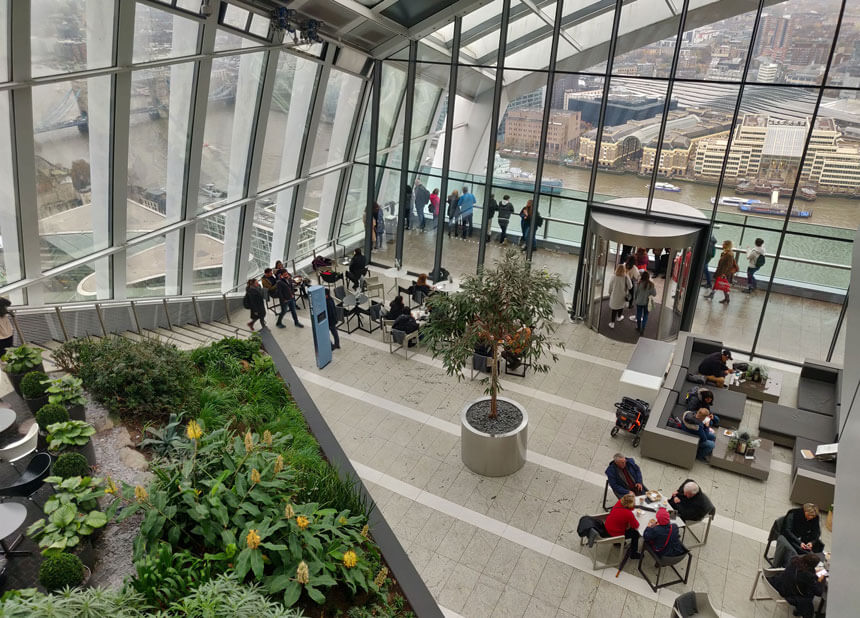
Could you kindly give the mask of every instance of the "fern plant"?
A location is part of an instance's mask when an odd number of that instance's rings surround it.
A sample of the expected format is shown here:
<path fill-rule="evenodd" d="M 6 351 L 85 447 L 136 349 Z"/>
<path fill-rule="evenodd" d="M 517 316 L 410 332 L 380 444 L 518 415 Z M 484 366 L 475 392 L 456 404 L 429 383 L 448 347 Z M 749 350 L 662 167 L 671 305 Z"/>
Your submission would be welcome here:
<path fill-rule="evenodd" d="M 186 550 L 174 552 L 169 544 L 161 543 L 155 551 L 139 560 L 135 561 L 136 576 L 125 584 L 141 595 L 147 604 L 154 609 L 165 609 L 175 602 L 188 595 L 190 591 L 211 578 L 212 569 L 209 562 L 196 557 Z"/>

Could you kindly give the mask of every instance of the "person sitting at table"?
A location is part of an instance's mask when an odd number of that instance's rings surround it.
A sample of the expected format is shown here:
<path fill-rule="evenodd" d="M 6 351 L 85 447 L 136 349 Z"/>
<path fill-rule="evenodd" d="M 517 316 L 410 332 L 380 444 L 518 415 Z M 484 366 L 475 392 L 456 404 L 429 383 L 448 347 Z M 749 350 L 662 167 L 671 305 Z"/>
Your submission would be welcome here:
<path fill-rule="evenodd" d="M 820 539 L 821 532 L 818 506 L 812 503 L 806 503 L 801 507 L 789 510 L 784 519 L 782 534 L 798 554 L 813 553 L 823 552 L 824 546 Z"/>
<path fill-rule="evenodd" d="M 683 555 L 687 551 L 681 542 L 679 534 L 679 529 L 678 525 L 671 523 L 668 511 L 661 506 L 657 511 L 655 519 L 650 520 L 648 525 L 642 534 L 644 540 L 656 555 L 670 557 Z"/>
<path fill-rule="evenodd" d="M 698 368 L 698 373 L 705 377 L 709 381 L 720 387 L 724 387 L 725 378 L 733 371 L 727 367 L 727 361 L 732 359 L 731 351 L 727 349 L 723 349 L 717 352 L 707 355 L 701 362 Z"/>
<path fill-rule="evenodd" d="M 816 573 L 816 568 L 820 560 L 819 556 L 807 553 L 792 558 L 787 567 L 776 576 L 767 578 L 769 582 L 789 604 L 795 608 L 793 615 L 805 618 L 812 618 L 815 612 L 813 601 L 815 596 L 822 596 L 824 589 L 824 580 L 827 575 Z"/>
<path fill-rule="evenodd" d="M 631 559 L 639 559 L 641 556 L 638 550 L 640 534 L 638 530 L 639 523 L 633 512 L 635 505 L 635 495 L 631 492 L 622 496 L 610 511 L 605 520 L 605 528 L 610 537 L 623 536 L 631 541 L 629 552 L 628 554 Z"/>
<path fill-rule="evenodd" d="M 681 427 L 684 431 L 698 436 L 699 440 L 698 448 L 696 458 L 706 462 L 715 447 L 715 438 L 714 431 L 708 426 L 710 422 L 710 414 L 707 408 L 701 408 L 696 411 L 688 411 L 683 414 Z"/>
<path fill-rule="evenodd" d="M 388 320 L 395 320 L 403 314 L 409 314 L 409 310 L 405 305 L 402 295 L 398 295 L 393 299 L 389 305 L 389 309 L 384 317 Z"/>
<path fill-rule="evenodd" d="M 701 491 L 697 483 L 691 479 L 686 479 L 677 490 L 673 492 L 670 500 L 670 504 L 684 521 L 701 521 L 707 514 L 708 509 L 705 496 Z"/>
<path fill-rule="evenodd" d="M 400 315 L 394 322 L 392 326 L 392 330 L 397 330 L 409 334 L 418 330 L 420 326 L 408 310 L 406 313 Z M 415 346 L 417 342 L 414 340 L 409 341 L 409 347 Z"/>
<path fill-rule="evenodd" d="M 647 490 L 644 484 L 640 467 L 635 462 L 633 458 L 628 458 L 620 453 L 616 453 L 605 472 L 609 485 L 616 497 L 620 498 L 628 493 L 632 492 L 635 495 L 643 495 Z"/>
<path fill-rule="evenodd" d="M 412 293 L 419 292 L 423 293 L 425 297 L 429 296 L 432 291 L 433 291 L 431 287 L 427 282 L 427 274 L 423 273 L 418 275 L 417 281 L 411 286 Z"/>
<path fill-rule="evenodd" d="M 712 412 L 712 408 L 714 401 L 714 397 L 713 393 L 710 389 L 703 387 L 697 387 L 689 392 L 686 396 L 684 402 L 686 410 L 691 411 L 697 411 L 705 407 L 709 412 L 710 421 L 708 425 L 712 428 L 719 427 L 720 420 L 718 416 Z"/>

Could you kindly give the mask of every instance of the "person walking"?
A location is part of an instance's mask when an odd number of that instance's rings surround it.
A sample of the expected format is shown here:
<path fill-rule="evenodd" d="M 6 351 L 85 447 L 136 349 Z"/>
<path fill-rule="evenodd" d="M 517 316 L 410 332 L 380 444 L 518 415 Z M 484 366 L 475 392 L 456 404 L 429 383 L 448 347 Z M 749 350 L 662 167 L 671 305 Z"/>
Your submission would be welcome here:
<path fill-rule="evenodd" d="M 623 310 L 627 301 L 627 295 L 633 286 L 627 275 L 625 265 L 619 264 L 616 268 L 615 273 L 610 281 L 609 288 L 609 296 L 610 320 L 608 324 L 609 328 L 615 328 L 615 322 L 621 320 L 623 316 Z"/>
<path fill-rule="evenodd" d="M 525 207 L 520 211 L 522 235 L 522 245 L 521 250 L 526 251 L 526 245 L 530 232 L 531 220 L 531 216 L 533 205 L 533 200 L 528 200 Z M 536 233 L 532 243 L 532 249 L 533 251 L 537 249 L 536 240 Z M 537 220 L 540 220 L 540 216 L 538 213 Z M 537 222 L 536 220 L 536 226 L 539 226 Z"/>
<path fill-rule="evenodd" d="M 506 233 L 510 218 L 514 212 L 514 208 L 510 201 L 509 195 L 504 195 L 502 201 L 499 203 L 497 216 L 498 224 L 501 230 L 498 242 L 503 245 L 506 241 Z"/>
<path fill-rule="evenodd" d="M 276 322 L 277 328 L 285 328 L 282 322 L 284 316 L 289 309 L 294 321 L 295 326 L 301 328 L 305 327 L 299 321 L 297 316 L 295 296 L 293 285 L 290 275 L 287 271 L 284 271 L 278 281 L 275 287 L 274 296 L 279 299 L 281 311 Z"/>
<path fill-rule="evenodd" d="M 247 324 L 250 330 L 254 331 L 254 323 L 259 320 L 261 328 L 266 328 L 265 320 L 266 310 L 265 300 L 262 289 L 257 279 L 252 277 L 247 282 L 245 297 L 243 299 L 243 306 L 250 311 L 250 320 Z"/>
<path fill-rule="evenodd" d="M 430 193 L 423 185 L 420 180 L 416 179 L 413 191 L 414 201 L 419 223 L 419 230 L 425 230 L 425 209 L 430 200 Z"/>
<path fill-rule="evenodd" d="M 327 286 L 324 291 L 325 295 L 326 308 L 328 325 L 329 329 L 334 341 L 332 345 L 332 350 L 338 349 L 340 348 L 339 339 L 339 335 L 337 327 L 337 309 L 333 298 L 331 298 L 330 291 Z"/>
<path fill-rule="evenodd" d="M 476 199 L 474 195 L 470 193 L 468 187 L 464 185 L 462 194 L 459 199 L 458 204 L 459 211 L 462 222 L 462 236 L 465 240 L 468 232 L 468 237 L 471 238 L 473 233 L 473 210 L 476 203 Z"/>
<path fill-rule="evenodd" d="M 721 290 L 725 297 L 719 302 L 727 305 L 730 301 L 729 293 L 733 275 L 739 270 L 733 251 L 733 244 L 731 240 L 725 240 L 722 246 L 723 250 L 720 257 L 714 276 L 714 283 L 712 288 L 710 294 L 703 296 L 707 299 L 713 299 L 716 290 Z"/>
<path fill-rule="evenodd" d="M 384 220 L 384 212 L 378 203 L 374 203 L 373 210 L 375 224 L 376 236 L 375 249 L 382 249 L 384 244 L 385 225 Z"/>
<path fill-rule="evenodd" d="M 490 197 L 488 205 L 487 220 L 487 230 L 486 241 L 490 243 L 492 235 L 491 228 L 493 219 L 496 215 L 498 211 L 498 204 L 494 198 L 494 194 L 490 194 Z"/>
<path fill-rule="evenodd" d="M 634 255 L 630 254 L 626 260 L 625 267 L 626 273 L 631 283 L 631 289 L 628 295 L 628 308 L 633 309 L 634 306 L 633 299 L 636 287 L 638 285 L 640 278 L 640 272 L 636 264 L 636 259 Z M 630 316 L 630 321 L 635 321 L 635 310 Z"/>
<path fill-rule="evenodd" d="M 640 272 L 640 282 L 636 289 L 634 296 L 634 304 L 636 308 L 636 319 L 637 329 L 642 336 L 647 325 L 648 316 L 650 312 L 651 298 L 656 296 L 656 289 L 654 284 L 651 280 L 650 273 L 646 270 Z"/>
<path fill-rule="evenodd" d="M 715 236 L 711 233 L 707 255 L 704 266 L 705 284 L 707 288 L 712 288 L 712 280 L 710 271 L 708 267 L 709 262 L 716 256 L 716 247 L 718 242 Z"/>
<path fill-rule="evenodd" d="M 749 249 L 746 256 L 748 261 L 747 274 L 747 287 L 742 292 L 749 293 L 757 289 L 757 281 L 754 274 L 765 264 L 765 255 L 764 240 L 761 238 L 755 238 L 755 246 Z"/>
<path fill-rule="evenodd" d="M 431 208 L 431 214 L 433 222 L 433 230 L 438 223 L 438 219 L 440 206 L 440 202 L 439 189 L 435 187 L 429 197 Z"/>
<path fill-rule="evenodd" d="M 2 356 L 9 348 L 13 346 L 13 341 L 14 335 L 13 324 L 9 308 L 12 304 L 10 300 L 4 297 L 0 297 L 0 356 Z"/>
<path fill-rule="evenodd" d="M 449 238 L 453 227 L 455 237 L 459 237 L 459 194 L 457 190 L 453 190 L 447 199 L 447 203 L 448 205 L 446 213 L 448 220 L 448 236 Z"/>
<path fill-rule="evenodd" d="M 404 225 L 404 229 L 407 230 L 411 229 L 411 220 L 413 200 L 412 187 L 407 183 L 405 186 L 405 202 L 403 210 Z"/>

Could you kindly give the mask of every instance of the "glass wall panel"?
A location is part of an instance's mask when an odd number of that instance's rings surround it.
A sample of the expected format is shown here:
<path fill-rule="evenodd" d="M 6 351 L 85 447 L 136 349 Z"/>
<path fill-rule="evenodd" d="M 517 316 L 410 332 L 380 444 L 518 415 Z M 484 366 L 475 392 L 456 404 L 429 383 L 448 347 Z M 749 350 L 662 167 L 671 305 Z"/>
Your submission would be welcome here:
<path fill-rule="evenodd" d="M 553 24 L 555 19 L 557 3 L 551 3 L 547 5 L 535 6 L 537 13 L 532 10 L 523 11 L 526 7 L 517 2 L 511 5 L 511 18 L 508 29 L 505 63 L 505 68 L 543 69 L 548 66 L 551 50 Z M 495 49 L 491 54 L 495 56 Z M 495 57 L 492 64 L 495 65 Z"/>
<path fill-rule="evenodd" d="M 8 0 L 0 0 L 0 82 L 9 80 L 9 48 L 10 42 L 8 34 L 9 30 L 9 9 Z"/>
<path fill-rule="evenodd" d="M 382 241 L 378 241 L 373 254 L 373 260 L 388 266 L 394 266 L 396 236 L 397 232 L 401 182 L 401 174 L 398 168 L 377 168 L 377 185 L 378 189 L 376 201 L 383 210 L 383 218 L 384 232 Z M 357 194 L 361 196 L 356 207 L 359 211 L 352 218 L 358 217 L 359 225 L 363 225 L 366 190 L 366 179 L 365 184 L 359 187 L 350 182 L 350 195 Z M 411 251 L 419 233 L 415 231 L 418 226 L 414 224 L 418 219 L 413 215 L 411 219 L 413 224 L 409 230 L 403 230 L 406 237 L 404 244 L 404 264 L 407 254 Z M 424 234 L 420 240 L 426 242 L 430 235 Z M 407 208 L 413 209 L 413 203 L 410 199 Z"/>
<path fill-rule="evenodd" d="M 108 176 L 111 150 L 110 121 L 110 76 L 33 87 L 34 136 L 38 218 L 41 243 L 42 269 L 47 270 L 108 246 Z"/>
<path fill-rule="evenodd" d="M 536 167 L 542 129 L 545 94 L 545 74 L 504 69 L 504 84 L 512 84 L 504 89 L 499 112 L 499 127 L 493 127 L 496 145 L 493 174 L 495 186 L 527 193 L 534 191 Z M 559 149 L 567 150 L 571 126 L 567 124 L 566 112 L 557 112 L 552 116 L 550 128 L 554 134 L 547 139 L 547 159 L 558 160 Z M 523 89 L 537 86 L 535 90 L 519 94 Z M 542 77 L 544 85 L 539 85 Z"/>
<path fill-rule="evenodd" d="M 757 10 L 757 3 L 751 3 L 749 12 L 687 30 L 683 34 L 676 73 L 676 77 L 681 78 L 741 82 L 745 64 L 749 51 Z"/>
<path fill-rule="evenodd" d="M 110 66 L 113 62 L 114 0 L 31 0 L 31 41 L 32 75 L 36 77 Z"/>
<path fill-rule="evenodd" d="M 467 64 L 478 64 L 486 66 L 495 66 L 500 34 L 500 17 L 502 10 L 502 0 L 493 0 L 492 1 L 470 12 L 463 17 L 461 31 L 460 62 Z M 518 15 L 528 11 L 527 7 L 521 4 L 520 0 L 511 0 L 511 14 Z"/>
<path fill-rule="evenodd" d="M 364 235 L 364 217 L 366 205 L 367 185 L 367 177 L 368 169 L 366 165 L 356 164 L 351 169 L 348 189 L 344 205 L 338 236 L 339 243 L 344 245 L 360 241 Z M 387 209 L 384 214 L 382 230 L 377 229 L 377 234 L 381 234 L 382 238 L 379 242 L 382 247 L 388 238 L 393 238 L 396 224 L 396 216 Z"/>
<path fill-rule="evenodd" d="M 212 216 L 200 221 L 192 228 L 186 228 L 195 230 L 194 245 L 193 276 L 192 292 L 196 294 L 203 293 L 216 293 L 222 291 L 222 270 L 225 258 L 225 235 L 228 222 L 227 218 L 234 212 L 238 212 L 238 208 L 230 213 Z M 228 238 L 234 242 L 235 235 Z"/>
<path fill-rule="evenodd" d="M 567 120 L 575 136 L 561 159 L 560 163 L 546 166 L 544 172 L 544 184 L 553 179 L 561 180 L 561 195 L 578 199 L 585 199 L 589 188 L 592 163 L 605 79 L 591 75 L 557 74 L 554 84 L 551 107 L 569 114 Z"/>
<path fill-rule="evenodd" d="M 828 77 L 827 84 L 831 86 L 855 87 L 860 86 L 860 46 L 857 42 L 860 38 L 860 4 L 849 2 L 846 5 L 834 54 L 833 62 Z"/>
<path fill-rule="evenodd" d="M 604 201 L 618 197 L 647 197 L 649 181 L 642 176 L 643 154 L 646 147 L 656 148 L 665 102 L 667 83 L 653 80 L 629 79 L 613 77 L 611 81 L 602 140 L 598 150 L 598 171 L 595 189 L 595 199 Z M 667 122 L 676 122 L 674 110 L 670 105 L 670 118 Z M 582 149 L 587 153 L 591 148 L 584 139 Z M 595 154 L 583 161 L 590 165 Z"/>
<path fill-rule="evenodd" d="M 615 5 L 611 3 L 604 3 L 600 5 L 583 7 L 580 2 L 564 2 L 563 28 L 565 45 L 560 44 L 556 60 L 556 70 L 567 72 L 586 72 L 604 74 L 609 51 L 607 43 L 611 35 L 615 13 Z"/>
<path fill-rule="evenodd" d="M 454 113 L 454 130 L 452 136 L 451 159 L 450 171 L 469 175 L 474 174 L 482 174 L 486 171 L 487 146 L 489 137 L 488 122 L 490 118 L 493 98 L 494 79 L 488 78 L 472 67 L 462 66 L 458 73 L 457 94 Z M 442 147 L 436 149 L 435 158 L 440 164 L 433 167 L 441 167 Z"/>
<path fill-rule="evenodd" d="M 317 63 L 287 52 L 280 52 L 268 119 L 260 169 L 259 188 L 263 190 L 295 178 L 301 154 L 301 145 L 307 130 L 309 110 L 317 80 Z"/>
<path fill-rule="evenodd" d="M 825 67 L 834 36 L 841 0 L 819 0 L 811 4 L 803 0 L 788 0 L 765 7 L 752 49 L 752 59 L 748 80 L 763 83 L 791 84 L 809 86 L 821 84 Z"/>
<path fill-rule="evenodd" d="M 111 258 L 102 258 L 92 262 L 78 266 L 68 271 L 47 278 L 38 283 L 41 287 L 43 304 L 61 304 L 75 302 L 103 300 L 111 298 Z"/>
<path fill-rule="evenodd" d="M 332 68 L 327 84 L 320 84 L 325 90 L 322 110 L 316 136 L 311 164 L 311 172 L 345 161 L 348 141 L 356 119 L 363 82 L 360 78 Z"/>
<path fill-rule="evenodd" d="M 636 76 L 649 78 L 669 76 L 676 43 L 680 17 L 680 11 L 674 10 L 670 4 L 664 0 L 639 0 L 624 5 L 622 10 L 612 74 L 620 76 Z"/>
<path fill-rule="evenodd" d="M 199 27 L 196 21 L 153 8 L 144 4 L 138 3 L 135 8 L 135 22 L 133 52 L 133 62 L 137 63 L 196 54 Z"/>
<path fill-rule="evenodd" d="M 341 171 L 337 171 L 308 181 L 305 191 L 302 214 L 295 257 L 300 258 L 310 254 L 313 249 L 325 246 L 329 242 L 337 200 Z M 294 231 L 293 236 L 297 237 Z"/>
<path fill-rule="evenodd" d="M 246 183 L 246 172 L 258 101 L 262 65 L 265 56 L 263 52 L 213 59 L 206 117 L 198 203 L 198 213 L 216 203 L 244 198 Z"/>
<path fill-rule="evenodd" d="M 377 145 L 380 150 L 402 143 L 402 122 L 403 104 L 406 86 L 406 63 L 385 62 L 383 66 L 381 80 L 381 89 L 378 140 Z"/>
<path fill-rule="evenodd" d="M 9 92 L 0 92 L 0 240 L 0 286 L 21 279 L 21 261 L 20 240 L 18 228 L 15 193 L 12 171 L 13 158 L 10 119 Z"/>
<path fill-rule="evenodd" d="M 131 114 L 129 118 L 128 186 L 127 203 L 127 238 L 133 238 L 183 218 L 183 193 L 187 160 L 191 102 L 195 69 L 195 62 L 136 71 L 132 73 L 131 99 Z"/>
<path fill-rule="evenodd" d="M 180 290 L 180 265 L 182 253 L 181 232 L 176 231 L 128 248 L 126 258 L 126 298 L 135 298 L 177 295 Z"/>

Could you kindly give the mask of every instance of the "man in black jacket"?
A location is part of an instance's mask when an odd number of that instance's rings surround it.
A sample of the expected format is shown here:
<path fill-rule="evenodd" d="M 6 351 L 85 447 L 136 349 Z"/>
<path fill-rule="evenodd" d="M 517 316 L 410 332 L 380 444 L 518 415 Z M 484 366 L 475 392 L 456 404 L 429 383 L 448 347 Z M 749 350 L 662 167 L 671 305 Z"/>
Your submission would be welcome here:
<path fill-rule="evenodd" d="M 719 387 L 723 387 L 725 379 L 731 372 L 727 365 L 727 361 L 732 359 L 731 351 L 727 349 L 723 349 L 717 352 L 707 355 L 701 362 L 698 368 L 698 373 L 704 376 L 708 381 L 713 383 Z"/>
<path fill-rule="evenodd" d="M 252 278 L 247 281 L 246 293 L 243 305 L 250 310 L 250 315 L 251 319 L 247 324 L 250 330 L 254 331 L 254 324 L 258 319 L 262 328 L 266 327 L 265 321 L 266 309 L 265 300 L 262 289 L 259 284 L 257 278 Z"/>
<path fill-rule="evenodd" d="M 498 240 L 499 244 L 503 244 L 505 242 L 507 229 L 510 218 L 514 211 L 514 207 L 510 201 L 509 195 L 504 195 L 502 200 L 498 205 L 498 222 L 501 232 Z"/>
<path fill-rule="evenodd" d="M 357 290 L 359 286 L 360 280 L 364 273 L 366 266 L 366 258 L 364 257 L 360 248 L 356 248 L 352 257 L 345 277 L 353 284 L 353 289 Z"/>
<path fill-rule="evenodd" d="M 339 340 L 339 336 L 337 326 L 337 309 L 334 301 L 331 297 L 329 288 L 325 288 L 325 297 L 327 314 L 328 326 L 334 340 L 331 350 L 340 349 Z"/>
<path fill-rule="evenodd" d="M 783 526 L 782 534 L 789 542 L 798 554 L 809 553 L 822 553 L 824 546 L 820 539 L 821 534 L 818 507 L 812 503 L 806 503 L 801 507 L 790 510 L 786 515 Z"/>
<path fill-rule="evenodd" d="M 283 271 L 275 287 L 274 297 L 279 299 L 281 310 L 275 325 L 280 328 L 286 328 L 281 322 L 288 309 L 291 313 L 296 327 L 303 328 L 303 324 L 300 323 L 297 316 L 295 297 L 293 286 L 289 273 L 287 271 Z"/>
<path fill-rule="evenodd" d="M 675 509 L 683 521 L 700 521 L 706 516 L 709 509 L 706 497 L 701 491 L 696 482 L 691 479 L 686 479 L 680 486 L 677 491 L 674 491 L 670 500 L 670 505 Z"/>
<path fill-rule="evenodd" d="M 499 206 L 492 193 L 491 193 L 488 205 L 487 218 L 487 232 L 486 241 L 489 242 L 491 241 L 491 228 L 493 219 L 498 211 Z"/>
<path fill-rule="evenodd" d="M 415 187 L 413 191 L 414 201 L 419 223 L 419 228 L 424 231 L 425 228 L 425 209 L 428 203 L 429 203 L 430 193 L 420 180 L 416 180 Z"/>

